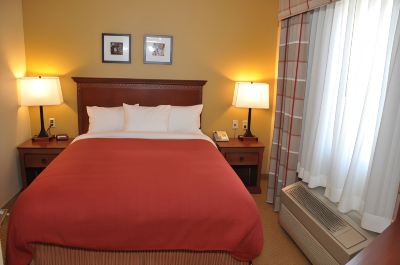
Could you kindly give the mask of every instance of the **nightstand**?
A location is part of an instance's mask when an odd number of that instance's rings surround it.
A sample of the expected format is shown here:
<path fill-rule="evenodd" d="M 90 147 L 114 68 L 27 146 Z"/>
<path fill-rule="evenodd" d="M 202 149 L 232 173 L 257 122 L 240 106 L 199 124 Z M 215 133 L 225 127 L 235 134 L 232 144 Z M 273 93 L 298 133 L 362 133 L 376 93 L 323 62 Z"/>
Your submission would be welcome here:
<path fill-rule="evenodd" d="M 249 192 L 254 193 L 261 193 L 260 184 L 260 180 L 262 163 L 263 159 L 264 145 L 258 142 L 248 141 L 241 141 L 237 139 L 230 139 L 230 142 L 216 142 L 217 147 L 234 170 L 241 179 Z"/>
<path fill-rule="evenodd" d="M 35 142 L 31 140 L 28 140 L 18 146 L 17 148 L 19 152 L 21 177 L 24 190 L 34 179 L 38 175 L 46 168 L 55 157 L 59 154 L 71 143 L 72 139 L 65 141 L 57 141 L 53 139 L 49 142 Z"/>

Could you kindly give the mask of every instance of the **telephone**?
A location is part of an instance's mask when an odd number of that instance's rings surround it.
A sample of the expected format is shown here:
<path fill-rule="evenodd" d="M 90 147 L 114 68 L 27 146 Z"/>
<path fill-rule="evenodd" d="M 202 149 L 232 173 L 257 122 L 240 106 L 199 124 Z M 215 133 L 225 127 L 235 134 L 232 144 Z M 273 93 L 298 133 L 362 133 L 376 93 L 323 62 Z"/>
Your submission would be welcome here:
<path fill-rule="evenodd" d="M 213 133 L 213 137 L 215 141 L 229 141 L 229 139 L 227 133 L 224 131 L 214 131 Z"/>

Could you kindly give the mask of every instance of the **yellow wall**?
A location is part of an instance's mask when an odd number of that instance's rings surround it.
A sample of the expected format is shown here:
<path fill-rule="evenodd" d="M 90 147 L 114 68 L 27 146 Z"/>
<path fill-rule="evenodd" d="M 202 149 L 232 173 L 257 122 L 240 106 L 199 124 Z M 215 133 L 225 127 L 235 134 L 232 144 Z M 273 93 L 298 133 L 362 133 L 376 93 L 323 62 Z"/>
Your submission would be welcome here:
<path fill-rule="evenodd" d="M 56 133 L 66 132 L 71 135 L 77 135 L 76 92 L 75 83 L 71 80 L 70 76 L 115 77 L 169 79 L 201 79 L 208 80 L 203 96 L 205 106 L 202 125 L 204 132 L 210 135 L 213 130 L 225 130 L 232 136 L 231 124 L 233 119 L 247 119 L 247 110 L 231 107 L 234 85 L 234 81 L 267 81 L 271 87 L 271 110 L 254 110 L 252 118 L 252 131 L 267 145 L 264 163 L 264 173 L 269 151 L 272 123 L 276 71 L 275 67 L 277 44 L 278 18 L 277 20 L 278 0 L 255 0 L 251 1 L 237 0 L 204 0 L 198 1 L 176 0 L 155 0 L 151 1 L 127 0 L 112 1 L 98 0 L 23 0 L 27 70 L 30 75 L 60 75 L 65 103 L 61 106 L 45 108 L 46 124 L 49 117 L 55 117 L 57 124 Z M 101 64 L 101 32 L 116 33 L 131 33 L 133 38 L 133 60 L 131 64 Z M 143 34 L 167 34 L 174 36 L 173 65 L 143 65 Z M 38 133 L 38 108 L 30 108 L 32 133 Z"/>
<path fill-rule="evenodd" d="M 16 146 L 30 137 L 30 129 L 29 114 L 27 108 L 20 108 L 18 105 L 18 92 L 16 78 L 25 75 L 25 59 L 24 38 L 21 0 L 2 0 L 0 3 L 0 121 L 1 125 L 0 138 L 0 207 L 6 203 L 10 198 L 18 192 L 21 186 L 18 175 L 18 159 Z"/>

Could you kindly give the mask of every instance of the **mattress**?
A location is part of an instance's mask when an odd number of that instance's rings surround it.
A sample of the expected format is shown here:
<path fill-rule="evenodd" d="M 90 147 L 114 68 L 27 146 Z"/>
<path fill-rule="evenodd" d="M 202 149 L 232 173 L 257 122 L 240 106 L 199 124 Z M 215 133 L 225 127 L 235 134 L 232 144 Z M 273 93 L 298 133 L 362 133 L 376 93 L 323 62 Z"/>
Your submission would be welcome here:
<path fill-rule="evenodd" d="M 35 244 L 34 265 L 116 265 L 204 265 L 249 265 L 249 262 L 239 261 L 233 258 L 229 253 L 220 251 L 97 251 L 73 248 L 69 248 L 53 245 Z"/>

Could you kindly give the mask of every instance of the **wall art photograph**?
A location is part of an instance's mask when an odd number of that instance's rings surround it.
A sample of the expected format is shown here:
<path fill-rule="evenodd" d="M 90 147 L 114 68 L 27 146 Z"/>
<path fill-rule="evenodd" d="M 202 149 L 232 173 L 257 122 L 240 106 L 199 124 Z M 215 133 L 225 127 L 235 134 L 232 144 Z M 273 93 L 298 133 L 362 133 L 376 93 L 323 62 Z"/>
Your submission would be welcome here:
<path fill-rule="evenodd" d="M 111 42 L 111 48 L 110 50 L 112 55 L 123 55 L 123 43 L 121 42 Z"/>
<path fill-rule="evenodd" d="M 166 35 L 145 35 L 144 40 L 144 64 L 172 64 L 172 53 L 173 37 Z"/>
<path fill-rule="evenodd" d="M 131 63 L 131 34 L 122 34 L 102 33 L 102 63 Z"/>

